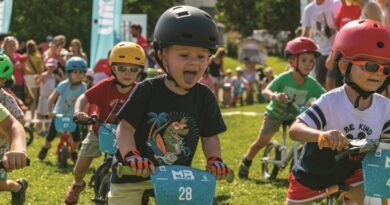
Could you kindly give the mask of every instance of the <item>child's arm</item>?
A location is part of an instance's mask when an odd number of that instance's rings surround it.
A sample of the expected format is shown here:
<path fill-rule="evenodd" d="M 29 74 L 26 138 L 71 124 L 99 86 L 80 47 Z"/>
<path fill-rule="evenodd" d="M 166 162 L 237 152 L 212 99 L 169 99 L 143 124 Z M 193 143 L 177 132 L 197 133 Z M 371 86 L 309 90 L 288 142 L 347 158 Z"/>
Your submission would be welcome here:
<path fill-rule="evenodd" d="M 49 96 L 48 103 L 48 109 L 49 111 L 48 116 L 49 118 L 53 118 L 55 117 L 52 111 L 53 111 L 53 109 L 54 105 L 57 100 L 59 96 L 59 93 L 56 91 L 55 91 Z"/>
<path fill-rule="evenodd" d="M 329 147 L 334 150 L 336 150 L 334 149 L 340 150 L 344 149 L 348 142 L 346 137 L 341 131 L 337 130 L 322 131 L 310 127 L 301 120 L 297 119 L 291 126 L 289 133 L 290 136 L 292 140 L 303 142 L 317 142 L 319 145 L 320 149 L 324 147 L 322 143 L 327 143 L 328 147 Z"/>
<path fill-rule="evenodd" d="M 88 100 L 88 99 L 85 94 L 83 94 L 77 98 L 75 105 L 75 109 L 74 116 L 80 121 L 87 121 L 89 116 L 88 115 L 84 110 L 85 106 L 89 103 Z"/>
<path fill-rule="evenodd" d="M 221 179 L 225 177 L 229 171 L 229 170 L 226 164 L 222 161 L 221 156 L 221 147 L 219 139 L 217 135 L 209 137 L 203 137 L 201 138 L 202 148 L 205 156 L 207 160 L 207 164 L 206 168 L 214 175 L 215 175 L 217 179 Z"/>
<path fill-rule="evenodd" d="M 148 159 L 141 156 L 139 152 L 136 148 L 135 140 L 134 138 L 135 128 L 125 120 L 121 120 L 118 126 L 117 132 L 116 134 L 118 143 L 118 147 L 121 155 L 125 164 L 131 167 L 134 173 L 138 176 L 144 177 L 148 177 L 150 171 L 155 174 L 155 168 L 152 162 Z"/>
<path fill-rule="evenodd" d="M 5 153 L 2 160 L 3 165 L 6 170 L 20 169 L 26 166 L 26 139 L 24 129 L 22 125 L 10 114 L 7 118 L 0 122 L 0 127 L 6 134 L 10 139 L 10 146 L 9 151 Z"/>
<path fill-rule="evenodd" d="M 269 90 L 269 86 L 263 90 L 262 93 L 265 99 L 269 100 L 267 101 L 273 100 L 277 100 L 283 103 L 287 103 L 288 99 L 287 95 L 283 93 L 279 93 L 273 92 L 270 88 Z"/>

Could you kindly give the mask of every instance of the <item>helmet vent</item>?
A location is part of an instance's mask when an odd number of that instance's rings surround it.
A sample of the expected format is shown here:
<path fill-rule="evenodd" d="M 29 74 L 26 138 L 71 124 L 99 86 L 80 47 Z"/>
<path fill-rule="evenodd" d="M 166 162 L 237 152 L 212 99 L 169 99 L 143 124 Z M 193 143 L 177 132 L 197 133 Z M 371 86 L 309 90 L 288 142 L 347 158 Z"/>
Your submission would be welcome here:
<path fill-rule="evenodd" d="M 181 6 L 176 6 L 178 7 L 175 7 L 171 10 L 174 10 L 182 8 Z"/>
<path fill-rule="evenodd" d="M 379 28 L 379 25 L 375 23 L 374 26 L 375 28 Z"/>
<path fill-rule="evenodd" d="M 140 46 L 136 45 L 136 48 L 141 49 Z"/>
<path fill-rule="evenodd" d="M 183 17 L 190 16 L 189 12 L 187 11 L 184 11 L 180 12 L 176 14 L 178 16 L 176 17 L 182 18 Z"/>
<path fill-rule="evenodd" d="M 8 71 L 9 70 L 9 66 L 6 66 L 4 69 L 3 73 L 4 71 L 4 73 Z M 1 60 L 3 60 L 2 58 Z"/>
<path fill-rule="evenodd" d="M 125 58 L 125 56 L 124 55 L 120 55 L 119 58 Z"/>
<path fill-rule="evenodd" d="M 137 60 L 141 60 L 141 58 L 137 57 L 134 58 Z"/>
<path fill-rule="evenodd" d="M 204 15 L 208 18 L 208 19 L 213 20 L 211 16 L 207 14 Z"/>
<path fill-rule="evenodd" d="M 380 41 L 378 42 L 377 43 L 377 47 L 379 48 L 383 48 L 384 47 L 384 43 Z"/>
<path fill-rule="evenodd" d="M 362 20 L 357 23 L 361 24 L 365 22 L 365 21 L 366 20 Z"/>
<path fill-rule="evenodd" d="M 181 35 L 184 39 L 185 38 L 191 39 L 192 38 L 192 34 L 184 33 Z"/>
<path fill-rule="evenodd" d="M 1 57 L 0 59 L 0 63 L 1 62 L 5 59 Z"/>

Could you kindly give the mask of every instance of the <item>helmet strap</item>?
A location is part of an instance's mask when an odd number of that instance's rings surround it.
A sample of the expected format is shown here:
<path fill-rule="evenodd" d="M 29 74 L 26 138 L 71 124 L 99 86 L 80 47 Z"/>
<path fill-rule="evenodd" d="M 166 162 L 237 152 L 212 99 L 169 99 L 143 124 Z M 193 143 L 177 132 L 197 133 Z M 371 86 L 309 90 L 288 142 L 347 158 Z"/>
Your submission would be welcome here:
<path fill-rule="evenodd" d="M 366 99 L 372 95 L 376 91 L 367 91 L 363 90 L 360 86 L 353 82 L 350 77 L 351 67 L 352 69 L 352 65 L 353 64 L 349 63 L 348 64 L 345 75 L 345 83 L 351 87 L 354 90 L 358 93 L 358 95 L 356 99 L 354 104 L 354 108 L 358 108 L 359 106 L 359 102 L 361 98 Z"/>
<path fill-rule="evenodd" d="M 301 72 L 299 68 L 299 55 L 300 57 L 299 53 L 297 56 L 296 54 L 296 61 L 295 59 L 296 65 L 297 66 L 294 66 L 295 71 L 298 72 L 299 75 L 303 78 L 307 77 L 308 75 L 309 74 L 306 75 Z"/>

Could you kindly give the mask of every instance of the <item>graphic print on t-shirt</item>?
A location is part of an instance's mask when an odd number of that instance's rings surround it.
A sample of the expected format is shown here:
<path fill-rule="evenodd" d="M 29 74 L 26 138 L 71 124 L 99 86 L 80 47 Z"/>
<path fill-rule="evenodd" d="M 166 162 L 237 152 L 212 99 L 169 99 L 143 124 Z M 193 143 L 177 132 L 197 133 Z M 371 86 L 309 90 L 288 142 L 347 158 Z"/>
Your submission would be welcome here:
<path fill-rule="evenodd" d="M 118 98 L 111 100 L 109 104 L 110 110 L 109 117 L 108 115 L 106 120 L 105 118 L 105 122 L 109 123 L 113 123 L 117 124 L 119 123 L 119 119 L 116 116 L 116 115 L 122 107 L 125 101 L 120 99 L 116 99 Z"/>
<path fill-rule="evenodd" d="M 160 113 L 149 112 L 148 117 L 148 123 L 151 126 L 148 135 L 147 144 L 152 151 L 155 158 L 160 166 L 164 164 L 169 165 L 178 163 L 179 164 L 184 164 L 192 159 L 197 145 L 197 140 L 199 136 L 199 132 L 197 124 L 193 118 L 184 113 L 179 112 L 167 113 L 164 112 Z"/>

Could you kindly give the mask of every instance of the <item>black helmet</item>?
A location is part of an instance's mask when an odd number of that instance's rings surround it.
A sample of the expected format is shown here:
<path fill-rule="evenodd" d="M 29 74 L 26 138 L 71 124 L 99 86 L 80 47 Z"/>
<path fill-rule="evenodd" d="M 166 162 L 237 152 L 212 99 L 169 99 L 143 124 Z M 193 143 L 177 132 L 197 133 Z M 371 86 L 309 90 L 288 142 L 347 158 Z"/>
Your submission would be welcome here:
<path fill-rule="evenodd" d="M 198 47 L 209 49 L 211 53 L 215 53 L 218 46 L 218 33 L 216 24 L 210 15 L 200 9 L 190 6 L 186 6 L 176 6 L 167 10 L 161 15 L 156 24 L 154 32 L 154 42 L 160 49 L 173 44 Z"/>

